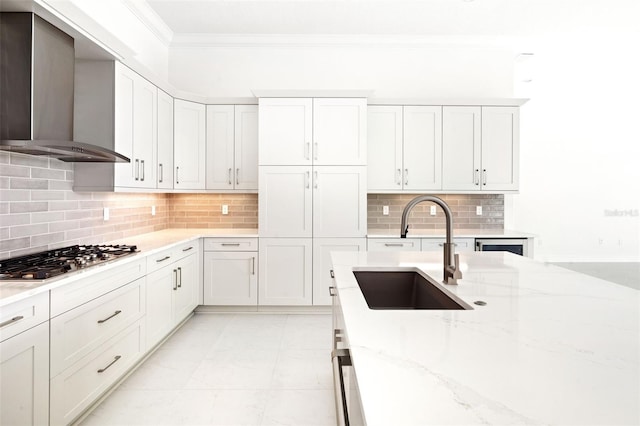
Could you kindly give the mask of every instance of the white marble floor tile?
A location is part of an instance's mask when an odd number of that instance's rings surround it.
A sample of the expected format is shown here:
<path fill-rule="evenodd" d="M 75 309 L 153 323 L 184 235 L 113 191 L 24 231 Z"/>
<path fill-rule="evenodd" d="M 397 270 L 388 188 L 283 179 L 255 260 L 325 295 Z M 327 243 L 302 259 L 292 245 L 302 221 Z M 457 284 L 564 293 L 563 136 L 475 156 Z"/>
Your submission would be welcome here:
<path fill-rule="evenodd" d="M 261 425 L 316 426 L 332 426 L 336 424 L 333 391 L 327 390 L 271 390 Z"/>
<path fill-rule="evenodd" d="M 333 389 L 332 365 L 329 350 L 323 350 L 295 349 L 287 350 L 283 349 L 279 353 L 271 388 L 274 389 L 287 389 L 296 390 Z"/>
<path fill-rule="evenodd" d="M 273 378 L 278 351 L 271 349 L 236 349 L 211 352 L 200 364 L 192 374 L 185 387 L 189 389 L 269 389 Z"/>
<path fill-rule="evenodd" d="M 330 357 L 331 315 L 219 314 L 196 314 L 83 421 L 82 425 L 274 425 L 334 425 L 335 421 L 331 362 Z"/>

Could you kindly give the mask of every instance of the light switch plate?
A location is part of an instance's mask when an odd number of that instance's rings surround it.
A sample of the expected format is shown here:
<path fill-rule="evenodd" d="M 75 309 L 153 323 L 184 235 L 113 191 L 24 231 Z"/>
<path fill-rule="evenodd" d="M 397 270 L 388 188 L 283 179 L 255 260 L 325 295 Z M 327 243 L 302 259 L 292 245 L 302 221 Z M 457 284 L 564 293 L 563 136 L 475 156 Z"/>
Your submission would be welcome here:
<path fill-rule="evenodd" d="M 383 205 L 383 209 L 382 214 L 385 215 L 389 215 L 389 206 L 385 205 L 384 207 Z"/>
<path fill-rule="evenodd" d="M 430 215 L 435 216 L 436 214 L 436 206 L 430 206 Z"/>
<path fill-rule="evenodd" d="M 155 206 L 151 206 L 151 215 L 154 216 L 156 215 L 156 206 L 154 205 Z"/>
<path fill-rule="evenodd" d="M 110 216 L 109 208 L 108 207 L 104 207 L 103 210 L 103 219 L 104 221 L 108 221 Z"/>
<path fill-rule="evenodd" d="M 222 205 L 222 213 L 223 215 L 227 215 L 229 212 L 228 205 Z"/>
<path fill-rule="evenodd" d="M 482 206 L 476 206 L 476 215 L 482 215 Z"/>

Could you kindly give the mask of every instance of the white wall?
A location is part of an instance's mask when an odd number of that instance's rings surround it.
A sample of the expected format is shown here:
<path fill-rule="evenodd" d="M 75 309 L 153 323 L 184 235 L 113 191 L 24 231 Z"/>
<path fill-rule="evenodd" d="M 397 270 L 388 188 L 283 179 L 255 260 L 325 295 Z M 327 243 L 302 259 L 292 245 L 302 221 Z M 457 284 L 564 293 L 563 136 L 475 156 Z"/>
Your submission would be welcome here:
<path fill-rule="evenodd" d="M 451 46 L 383 47 L 372 45 L 342 45 L 337 43 L 332 45 L 314 45 L 309 47 L 268 45 L 239 47 L 187 47 L 171 49 L 169 67 L 170 82 L 180 89 L 210 97 L 243 97 L 252 96 L 251 89 L 353 89 L 374 90 L 374 97 L 479 97 L 486 96 L 509 97 L 513 93 L 512 70 L 513 51 L 502 48 L 459 47 Z"/>
<path fill-rule="evenodd" d="M 527 90 L 532 99 L 521 110 L 521 186 L 519 195 L 507 197 L 505 217 L 506 226 L 531 232 L 539 235 L 535 250 L 535 258 L 548 261 L 640 261 L 640 108 L 637 103 L 640 98 L 640 60 L 636 52 L 640 33 L 633 38 L 627 34 L 610 32 L 574 35 L 538 42 L 534 60 L 533 81 Z M 628 216 L 608 216 L 605 210 L 619 210 Z"/>

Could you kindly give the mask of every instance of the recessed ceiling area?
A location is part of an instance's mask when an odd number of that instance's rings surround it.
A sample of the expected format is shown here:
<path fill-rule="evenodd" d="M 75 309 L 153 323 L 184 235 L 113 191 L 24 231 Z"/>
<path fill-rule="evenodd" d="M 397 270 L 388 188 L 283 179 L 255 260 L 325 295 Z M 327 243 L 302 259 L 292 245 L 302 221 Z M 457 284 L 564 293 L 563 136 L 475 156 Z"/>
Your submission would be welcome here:
<path fill-rule="evenodd" d="M 640 1 L 634 0 L 362 0 L 145 0 L 174 34 L 246 35 L 250 34 L 311 35 L 405 35 L 428 36 L 537 36 L 568 32 L 623 30 L 637 28 L 640 15 Z"/>

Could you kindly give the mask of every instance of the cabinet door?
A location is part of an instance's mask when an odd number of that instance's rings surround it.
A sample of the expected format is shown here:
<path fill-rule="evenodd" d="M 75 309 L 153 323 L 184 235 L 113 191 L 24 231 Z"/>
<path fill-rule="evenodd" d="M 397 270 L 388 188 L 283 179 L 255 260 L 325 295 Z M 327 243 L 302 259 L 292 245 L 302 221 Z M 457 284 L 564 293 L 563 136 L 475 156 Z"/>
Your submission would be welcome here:
<path fill-rule="evenodd" d="M 206 131 L 206 189 L 234 189 L 234 105 L 206 105 L 206 118 L 207 122 Z"/>
<path fill-rule="evenodd" d="M 329 292 L 329 288 L 332 284 L 331 269 L 332 269 L 331 254 L 332 251 L 366 251 L 366 238 L 313 238 L 313 305 L 319 305 L 326 306 L 331 305 L 332 301 Z"/>
<path fill-rule="evenodd" d="M 311 305 L 312 301 L 312 238 L 260 238 L 259 245 L 259 290 L 258 301 L 259 305 Z"/>
<path fill-rule="evenodd" d="M 0 425 L 46 425 L 49 421 L 49 322 L 47 321 L 0 343 Z"/>
<path fill-rule="evenodd" d="M 115 131 L 114 138 L 114 150 L 130 159 L 131 163 L 118 163 L 114 164 L 114 180 L 115 186 L 126 187 L 136 187 L 136 182 L 135 178 L 139 164 L 135 164 L 134 151 L 134 88 L 136 79 L 139 77 L 135 72 L 117 62 L 115 64 L 115 96 L 114 127 Z"/>
<path fill-rule="evenodd" d="M 259 211 L 259 225 L 260 235 L 266 237 L 312 237 L 312 200 L 311 177 L 311 167 L 301 166 L 260 166 Z"/>
<path fill-rule="evenodd" d="M 134 123 L 134 140 L 133 149 L 134 153 L 132 161 L 136 170 L 134 178 L 136 181 L 136 187 L 141 188 L 156 188 L 156 178 L 155 167 L 157 160 L 156 150 L 157 142 L 157 87 L 138 75 L 134 85 L 134 107 L 133 111 Z"/>
<path fill-rule="evenodd" d="M 173 98 L 162 90 L 158 90 L 158 105 L 157 114 L 158 118 L 157 123 L 158 130 L 157 143 L 157 188 L 162 189 L 173 189 L 173 173 L 174 167 L 173 163 L 174 147 L 174 115 Z"/>
<path fill-rule="evenodd" d="M 257 252 L 205 252 L 204 257 L 204 305 L 257 305 Z"/>
<path fill-rule="evenodd" d="M 366 98 L 320 98 L 313 100 L 313 141 L 312 153 L 314 165 L 367 165 L 367 109 Z"/>
<path fill-rule="evenodd" d="M 311 165 L 312 126 L 312 100 L 305 98 L 260 98 L 259 103 L 259 165 Z"/>
<path fill-rule="evenodd" d="M 156 345 L 173 327 L 173 314 L 172 309 L 174 288 L 177 288 L 177 271 L 172 266 L 166 266 L 147 275 L 146 302 L 146 348 L 149 349 Z"/>
<path fill-rule="evenodd" d="M 206 151 L 205 130 L 205 105 L 177 99 L 174 102 L 174 154 L 175 174 L 174 189 L 205 189 L 205 184 Z"/>
<path fill-rule="evenodd" d="M 442 107 L 436 106 L 405 106 L 403 116 L 403 127 L 404 131 L 403 146 L 403 189 L 411 191 L 438 190 L 442 189 Z"/>
<path fill-rule="evenodd" d="M 234 173 L 235 177 L 234 188 L 242 190 L 258 190 L 258 105 L 235 105 L 235 118 Z"/>
<path fill-rule="evenodd" d="M 199 264 L 197 254 L 192 254 L 179 261 L 174 265 L 177 270 L 177 290 L 174 291 L 174 326 L 185 318 L 197 307 L 199 298 L 198 293 L 200 287 L 198 278 L 199 276 L 198 270 Z"/>
<path fill-rule="evenodd" d="M 443 157 L 442 164 L 442 190 L 480 190 L 480 180 L 481 116 L 481 107 L 443 107 L 443 137 L 442 152 Z"/>
<path fill-rule="evenodd" d="M 313 237 L 365 237 L 367 230 L 366 168 L 366 166 L 314 166 L 313 171 Z"/>
<path fill-rule="evenodd" d="M 517 190 L 519 182 L 519 107 L 482 107 L 482 189 L 489 190 Z"/>
<path fill-rule="evenodd" d="M 367 123 L 368 147 L 367 151 L 368 159 L 368 183 L 367 188 L 368 192 L 387 191 L 396 191 L 402 189 L 402 175 L 403 135 L 403 110 L 401 106 L 369 106 L 368 111 Z"/>

